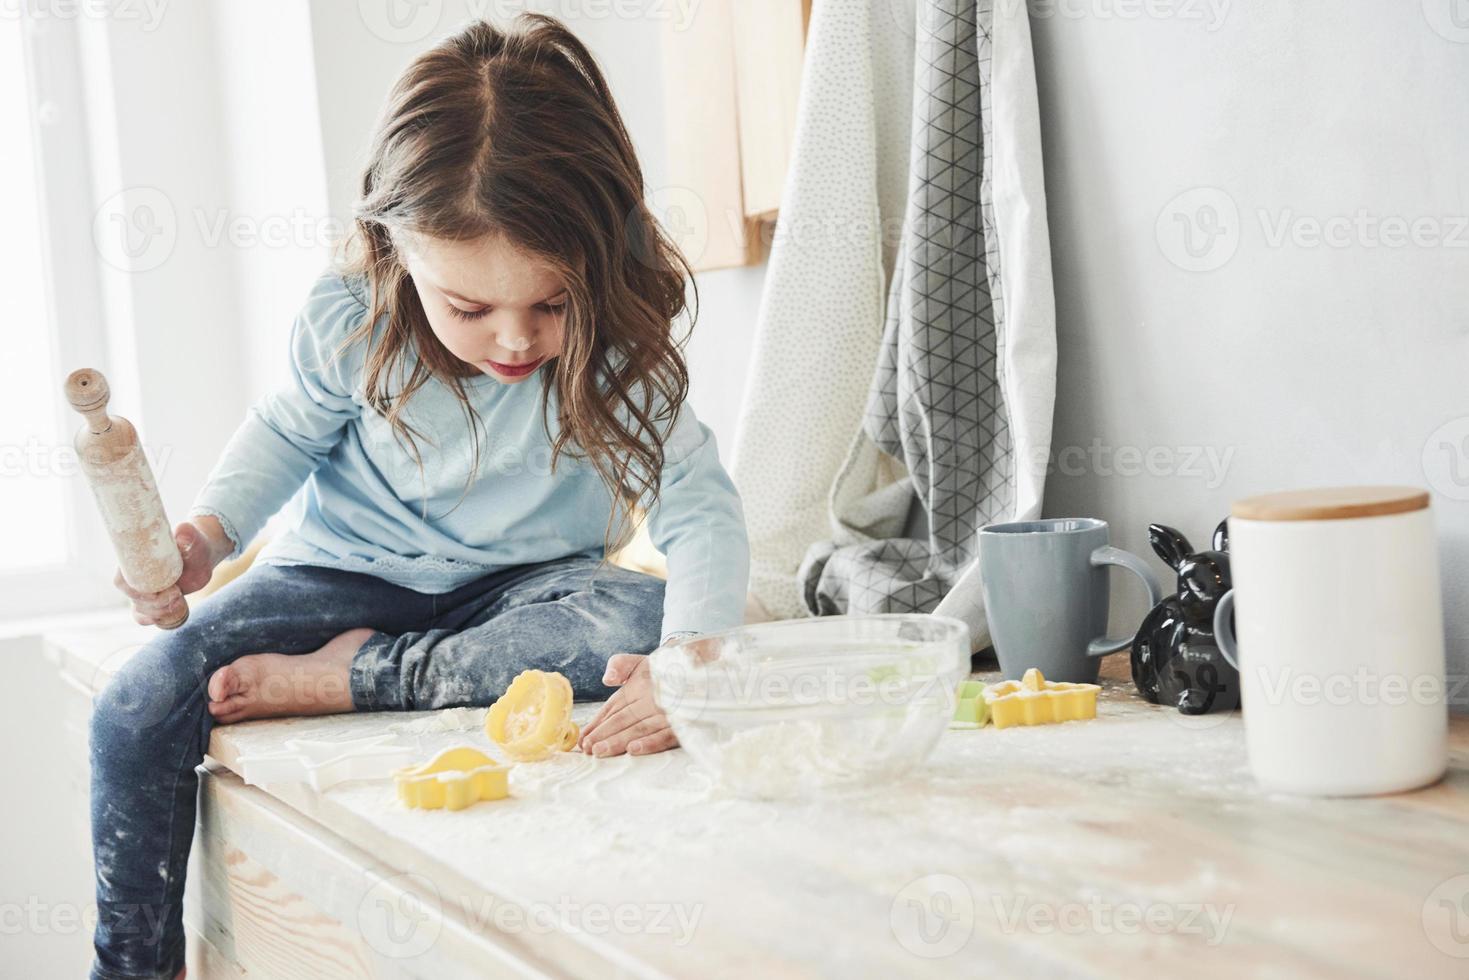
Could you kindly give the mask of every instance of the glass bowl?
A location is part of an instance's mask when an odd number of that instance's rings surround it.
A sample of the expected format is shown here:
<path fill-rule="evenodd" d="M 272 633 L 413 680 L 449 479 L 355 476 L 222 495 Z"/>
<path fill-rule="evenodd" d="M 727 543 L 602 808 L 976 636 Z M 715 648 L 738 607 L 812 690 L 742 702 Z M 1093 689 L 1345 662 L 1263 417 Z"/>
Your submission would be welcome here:
<path fill-rule="evenodd" d="M 964 621 L 923 613 L 831 616 L 757 624 L 676 641 L 653 652 L 650 663 L 655 696 L 683 747 L 720 785 L 736 795 L 762 799 L 806 797 L 838 789 L 862 788 L 909 770 L 927 757 L 952 718 L 957 684 L 968 674 L 970 634 Z"/>

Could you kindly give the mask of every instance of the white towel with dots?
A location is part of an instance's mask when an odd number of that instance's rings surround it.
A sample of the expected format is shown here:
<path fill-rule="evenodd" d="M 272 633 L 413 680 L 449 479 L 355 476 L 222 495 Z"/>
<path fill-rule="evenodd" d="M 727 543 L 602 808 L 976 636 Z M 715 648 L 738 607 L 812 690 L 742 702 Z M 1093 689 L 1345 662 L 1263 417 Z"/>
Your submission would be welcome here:
<path fill-rule="evenodd" d="M 1033 63 L 1025 5 L 979 0 L 817 4 L 810 34 L 793 166 L 767 281 L 753 370 L 735 446 L 734 475 L 744 498 L 752 545 L 752 593 L 772 617 L 857 612 L 939 611 L 968 620 L 975 649 L 988 641 L 975 566 L 978 527 L 990 521 L 1038 516 L 1045 469 L 1028 464 L 1049 450 L 1055 371 L 1054 313 Z M 926 518 L 924 539 L 904 535 L 915 493 Z"/>

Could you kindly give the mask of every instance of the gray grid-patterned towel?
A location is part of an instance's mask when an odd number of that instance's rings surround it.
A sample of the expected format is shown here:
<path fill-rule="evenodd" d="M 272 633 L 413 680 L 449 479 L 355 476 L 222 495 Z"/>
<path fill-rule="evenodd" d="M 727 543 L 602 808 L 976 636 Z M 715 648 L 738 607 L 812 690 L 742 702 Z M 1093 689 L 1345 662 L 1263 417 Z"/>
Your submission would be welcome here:
<path fill-rule="evenodd" d="M 906 465 L 908 494 L 891 485 L 880 494 L 889 502 L 916 494 L 928 520 L 928 539 L 869 536 L 848 525 L 836 541 L 816 542 L 807 552 L 796 576 L 804 607 L 812 614 L 932 611 L 976 555 L 978 527 L 1013 513 L 1016 493 L 1015 464 L 1003 382 L 1005 332 L 991 187 L 990 82 L 993 0 L 919 0 L 909 201 L 888 304 L 882 347 L 859 440 L 864 437 Z"/>

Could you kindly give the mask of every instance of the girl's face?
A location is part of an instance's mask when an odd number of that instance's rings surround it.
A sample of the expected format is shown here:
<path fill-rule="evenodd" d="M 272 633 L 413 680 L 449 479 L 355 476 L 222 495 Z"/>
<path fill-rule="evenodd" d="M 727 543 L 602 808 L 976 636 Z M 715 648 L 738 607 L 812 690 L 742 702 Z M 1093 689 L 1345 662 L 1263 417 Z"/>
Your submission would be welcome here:
<path fill-rule="evenodd" d="M 398 250 L 414 283 L 431 328 L 439 341 L 455 356 L 503 383 L 516 384 L 532 376 L 541 365 L 561 352 L 567 291 L 560 275 L 541 260 L 515 247 L 500 234 L 471 241 L 451 241 L 414 236 L 398 242 Z"/>

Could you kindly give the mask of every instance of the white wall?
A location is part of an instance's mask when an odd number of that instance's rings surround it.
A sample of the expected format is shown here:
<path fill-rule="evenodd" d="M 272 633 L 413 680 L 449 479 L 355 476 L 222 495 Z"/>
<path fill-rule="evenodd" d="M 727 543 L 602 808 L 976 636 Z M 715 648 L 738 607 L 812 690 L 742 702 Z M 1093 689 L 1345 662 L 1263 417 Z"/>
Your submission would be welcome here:
<path fill-rule="evenodd" d="M 228 211 L 209 215 L 210 231 L 230 257 L 237 288 L 234 313 L 244 369 L 241 397 L 250 399 L 284 367 L 290 328 L 302 301 L 341 236 L 342 226 L 329 211 L 319 108 L 309 12 L 304 2 L 259 5 L 217 0 L 210 7 L 228 183 Z"/>
<path fill-rule="evenodd" d="M 1058 308 L 1060 368 L 1055 445 L 1070 461 L 1049 483 L 1045 510 L 1051 515 L 1094 514 L 1112 520 L 1121 545 L 1147 554 L 1146 523 L 1173 523 L 1200 544 L 1234 498 L 1259 491 L 1339 483 L 1408 482 L 1433 489 L 1442 542 L 1451 673 L 1469 673 L 1469 608 L 1462 603 L 1469 559 L 1469 231 L 1469 28 L 1449 19 L 1453 0 L 1376 4 L 1249 0 L 1131 5 L 1104 0 L 1032 1 Z M 1141 603 L 1127 582 L 1118 584 L 1114 629 L 1142 614 Z M 1223 474 L 1188 465 L 1194 452 L 1212 453 Z M 1312 238 L 1314 222 L 1327 222 L 1333 245 Z M 1155 475 L 1134 456 L 1152 451 Z"/>

